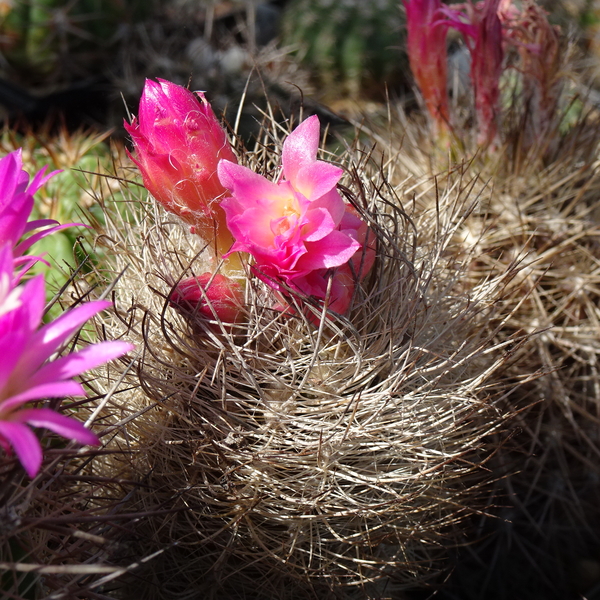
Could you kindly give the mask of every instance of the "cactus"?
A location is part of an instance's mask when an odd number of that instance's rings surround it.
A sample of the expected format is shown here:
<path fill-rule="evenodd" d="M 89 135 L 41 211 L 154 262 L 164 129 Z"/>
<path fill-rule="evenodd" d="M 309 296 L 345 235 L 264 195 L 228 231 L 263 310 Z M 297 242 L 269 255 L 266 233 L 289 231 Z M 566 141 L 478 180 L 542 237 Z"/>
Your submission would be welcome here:
<path fill-rule="evenodd" d="M 16 0 L 12 5 L 0 15 L 0 37 L 3 41 L 0 47 L 7 65 L 33 82 L 50 80 L 71 81 L 75 76 L 84 77 L 98 71 L 98 65 L 105 60 L 107 48 L 116 40 L 120 25 L 133 22 L 148 14 L 154 3 L 137 0 L 126 3 L 114 0 Z"/>
<path fill-rule="evenodd" d="M 325 95 L 337 98 L 343 94 L 356 99 L 361 92 L 373 97 L 383 97 L 385 91 L 384 82 L 393 85 L 400 80 L 406 61 L 405 56 L 400 50 L 403 27 L 403 18 L 398 1 L 392 0 L 380 0 L 372 2 L 363 2 L 359 0 L 347 0 L 343 2 L 333 2 L 329 0 L 292 0 L 283 13 L 282 36 L 283 43 L 297 46 L 299 56 L 304 64 L 313 71 L 317 81 L 326 88 Z"/>
<path fill-rule="evenodd" d="M 103 213 L 97 201 L 98 195 L 110 190 L 110 180 L 104 177 L 112 162 L 113 158 L 121 152 L 118 145 L 113 145 L 112 149 L 106 141 L 108 134 L 79 131 L 72 134 L 63 129 L 57 136 L 41 131 L 36 134 L 16 134 L 5 128 L 0 137 L 0 151 L 2 155 L 22 146 L 26 164 L 32 169 L 40 169 L 47 164 L 51 170 L 58 169 L 64 171 L 57 175 L 39 192 L 33 214 L 36 218 L 57 220 L 62 223 L 75 222 L 89 224 L 102 221 Z M 95 262 L 98 257 L 96 252 L 90 255 L 77 240 L 82 236 L 87 237 L 85 228 L 77 227 L 66 229 L 39 241 L 36 247 L 50 258 L 54 266 L 50 269 L 40 262 L 34 268 L 35 272 L 44 272 L 52 295 L 65 284 L 78 262 L 87 256 L 86 261 Z M 89 272 L 92 265 L 84 265 L 83 272 Z"/>

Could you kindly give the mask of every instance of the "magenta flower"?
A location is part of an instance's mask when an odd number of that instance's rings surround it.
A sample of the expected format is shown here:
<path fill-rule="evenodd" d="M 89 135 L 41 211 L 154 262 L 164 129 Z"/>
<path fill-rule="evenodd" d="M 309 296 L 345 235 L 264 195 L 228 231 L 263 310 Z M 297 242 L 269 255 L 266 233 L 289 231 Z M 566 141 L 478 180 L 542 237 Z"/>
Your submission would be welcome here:
<path fill-rule="evenodd" d="M 406 12 L 407 46 L 410 67 L 438 133 L 447 131 L 450 121 L 447 90 L 447 56 L 446 37 L 448 26 L 443 14 L 440 10 L 442 6 L 440 0 L 403 0 Z"/>
<path fill-rule="evenodd" d="M 26 257 L 22 256 L 33 244 L 42 238 L 61 229 L 77 225 L 84 226 L 78 223 L 73 223 L 61 225 L 54 220 L 46 219 L 28 221 L 34 206 L 34 194 L 53 176 L 60 171 L 54 171 L 46 176 L 46 167 L 37 173 L 30 184 L 28 173 L 22 169 L 22 158 L 20 148 L 0 160 L 0 249 L 7 244 L 12 247 L 17 264 L 28 265 L 38 260 L 38 257 Z M 42 227 L 52 226 L 23 239 L 24 235 Z"/>
<path fill-rule="evenodd" d="M 196 95 L 187 89 L 159 78 L 158 83 L 147 79 L 141 98 L 138 117 L 124 126 L 132 138 L 135 148 L 134 160 L 142 174 L 144 185 L 152 195 L 166 210 L 179 216 L 193 226 L 194 230 L 206 240 L 213 242 L 219 254 L 227 253 L 233 241 L 225 224 L 225 216 L 219 205 L 220 198 L 226 193 L 217 176 L 217 166 L 220 159 L 236 162 L 236 158 L 224 132 L 203 94 Z"/>
<path fill-rule="evenodd" d="M 118 341 L 103 342 L 61 357 L 54 357 L 74 333 L 88 320 L 111 304 L 103 301 L 89 302 L 67 312 L 48 324 L 41 325 L 45 302 L 45 288 L 43 276 L 39 275 L 20 286 L 16 285 L 13 273 L 13 256 L 9 245 L 5 245 L 0 251 L 0 369 L 0 445 L 9 453 L 11 445 L 30 478 L 39 471 L 42 461 L 41 446 L 29 426 L 46 428 L 62 436 L 84 444 L 99 444 L 98 438 L 75 419 L 67 417 L 48 408 L 24 407 L 28 402 L 67 396 L 85 396 L 82 385 L 73 380 L 74 377 L 124 354 L 133 348 L 130 344 Z"/>
<path fill-rule="evenodd" d="M 318 117 L 312 116 L 297 127 L 284 142 L 282 153 L 283 179 L 276 184 L 244 167 L 225 160 L 219 163 L 218 171 L 221 182 L 232 194 L 221 203 L 226 214 L 227 224 L 235 239 L 232 251 L 249 252 L 255 259 L 254 272 L 274 289 L 280 290 L 287 286 L 303 293 L 325 299 L 328 278 L 335 276 L 328 306 L 342 314 L 348 307 L 347 297 L 348 283 L 336 278 L 333 270 L 347 264 L 362 246 L 359 233 L 364 224 L 345 204 L 336 188 L 343 171 L 332 164 L 317 160 L 320 130 Z"/>

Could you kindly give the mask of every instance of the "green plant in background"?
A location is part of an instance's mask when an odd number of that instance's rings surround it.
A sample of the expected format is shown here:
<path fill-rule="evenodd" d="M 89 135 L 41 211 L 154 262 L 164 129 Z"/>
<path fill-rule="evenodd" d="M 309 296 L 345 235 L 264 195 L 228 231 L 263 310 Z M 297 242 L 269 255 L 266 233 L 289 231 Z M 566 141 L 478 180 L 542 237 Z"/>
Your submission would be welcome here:
<path fill-rule="evenodd" d="M 19 147 L 23 147 L 23 162 L 29 170 L 38 170 L 46 165 L 52 170 L 58 169 L 63 171 L 55 176 L 36 195 L 36 204 L 33 214 L 35 218 L 50 218 L 62 223 L 75 222 L 89 224 L 102 221 L 103 215 L 98 199 L 109 194 L 118 194 L 110 180 L 103 176 L 112 166 L 114 155 L 120 151 L 115 144 L 112 149 L 107 140 L 109 132 L 103 133 L 81 131 L 70 133 L 64 130 L 52 135 L 43 132 L 20 134 L 5 128 L 0 137 L 0 154 L 5 154 Z M 88 237 L 83 227 L 72 227 L 40 240 L 36 245 L 36 253 L 45 253 L 54 267 L 50 270 L 40 262 L 35 268 L 39 272 L 45 272 L 49 290 L 51 294 L 67 282 L 71 273 L 81 261 L 98 260 L 97 254 L 88 257 L 88 250 L 84 250 L 79 240 L 82 236 Z"/>
<path fill-rule="evenodd" d="M 284 11 L 282 26 L 282 43 L 297 46 L 300 59 L 314 71 L 314 75 L 320 85 L 324 86 L 324 95 L 338 98 L 343 94 L 355 99 L 362 93 L 372 97 L 384 97 L 386 84 L 393 86 L 401 80 L 407 64 L 406 57 L 403 50 L 404 18 L 397 0 L 376 0 L 369 2 L 358 0 L 335 1 L 331 0 L 292 0 Z"/>
<path fill-rule="evenodd" d="M 70 80 L 74 77 L 88 76 L 105 57 L 107 48 L 123 34 L 123 25 L 131 24 L 150 14 L 155 2 L 136 0 L 123 1 L 119 0 L 15 0 L 0 7 L 0 49 L 5 60 L 5 64 L 21 72 L 25 69 L 29 70 L 28 76 L 42 80 L 49 78 Z"/>

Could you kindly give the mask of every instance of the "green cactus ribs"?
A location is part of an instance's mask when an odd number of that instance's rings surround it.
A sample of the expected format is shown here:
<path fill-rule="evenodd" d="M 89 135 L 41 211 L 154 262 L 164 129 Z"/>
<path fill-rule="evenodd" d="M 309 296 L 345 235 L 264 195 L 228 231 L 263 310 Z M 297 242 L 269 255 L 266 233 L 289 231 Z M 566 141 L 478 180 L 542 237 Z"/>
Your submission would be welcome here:
<path fill-rule="evenodd" d="M 117 39 L 123 23 L 132 23 L 148 14 L 154 4 L 153 0 L 146 2 L 139 0 L 124 2 L 117 0 L 15 0 L 0 10 L 0 49 L 5 60 L 5 68 L 25 74 L 30 83 L 45 82 L 49 79 L 64 82 L 87 76 L 103 61 L 107 50 Z"/>
<path fill-rule="evenodd" d="M 321 87 L 325 99 L 343 96 L 356 100 L 359 96 L 379 100 L 385 99 L 387 89 L 396 89 L 403 86 L 407 63 L 402 41 L 404 33 L 404 18 L 397 0 L 379 0 L 368 2 L 357 0 L 336 1 L 330 0 L 291 0 L 283 14 L 282 33 L 283 43 L 296 46 L 299 58 L 311 69 L 317 84 Z"/>

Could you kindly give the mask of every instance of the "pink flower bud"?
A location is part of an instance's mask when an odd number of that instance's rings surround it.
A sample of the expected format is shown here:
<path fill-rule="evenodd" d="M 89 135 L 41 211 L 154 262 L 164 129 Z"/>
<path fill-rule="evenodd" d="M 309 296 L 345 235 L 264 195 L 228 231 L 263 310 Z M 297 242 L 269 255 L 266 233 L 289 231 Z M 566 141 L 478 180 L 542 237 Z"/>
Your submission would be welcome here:
<path fill-rule="evenodd" d="M 224 131 L 201 92 L 197 96 L 187 89 L 159 78 L 158 83 L 147 79 L 140 103 L 138 118 L 134 117 L 131 124 L 123 124 L 133 140 L 135 148 L 134 160 L 142 174 L 144 185 L 165 209 L 179 216 L 187 222 L 207 241 L 213 242 L 219 254 L 226 253 L 233 241 L 225 223 L 225 215 L 219 204 L 220 199 L 226 193 L 217 176 L 217 166 L 221 158 L 236 163 L 237 161 Z"/>
<path fill-rule="evenodd" d="M 170 299 L 173 306 L 188 314 L 193 314 L 207 320 L 219 319 L 222 323 L 237 323 L 243 318 L 244 294 L 242 288 L 237 282 L 230 278 L 220 274 L 205 273 L 199 276 L 186 279 L 179 282 L 172 293 Z"/>
<path fill-rule="evenodd" d="M 409 61 L 412 73 L 424 99 L 427 109 L 431 116 L 438 134 L 447 130 L 450 118 L 449 113 L 447 91 L 447 59 L 446 36 L 448 25 L 440 11 L 441 5 L 440 0 L 404 0 L 407 23 L 407 46 Z"/>

